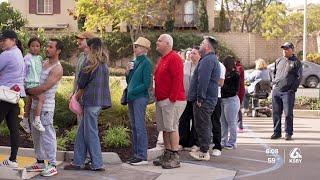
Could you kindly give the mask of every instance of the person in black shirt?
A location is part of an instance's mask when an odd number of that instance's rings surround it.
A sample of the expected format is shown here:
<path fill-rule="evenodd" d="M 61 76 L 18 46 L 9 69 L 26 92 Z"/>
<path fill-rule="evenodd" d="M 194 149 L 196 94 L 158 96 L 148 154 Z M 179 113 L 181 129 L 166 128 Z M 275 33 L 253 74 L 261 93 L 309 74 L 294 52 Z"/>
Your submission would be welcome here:
<path fill-rule="evenodd" d="M 227 149 L 232 149 L 236 148 L 237 132 L 237 128 L 238 112 L 240 108 L 240 102 L 239 98 L 237 94 L 240 84 L 240 76 L 236 70 L 235 62 L 235 58 L 231 56 L 227 56 L 223 61 L 223 63 L 226 69 L 226 73 L 223 87 L 221 89 L 221 115 L 220 119 L 221 123 L 222 136 L 221 141 L 221 146 Z M 230 136 L 228 136 L 230 130 Z"/>

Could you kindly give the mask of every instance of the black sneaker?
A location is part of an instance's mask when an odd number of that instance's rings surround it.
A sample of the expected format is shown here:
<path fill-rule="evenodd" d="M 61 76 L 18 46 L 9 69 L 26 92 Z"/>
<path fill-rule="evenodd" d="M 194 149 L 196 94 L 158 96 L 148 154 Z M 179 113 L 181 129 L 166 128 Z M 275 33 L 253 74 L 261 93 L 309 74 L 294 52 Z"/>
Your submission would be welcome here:
<path fill-rule="evenodd" d="M 136 158 L 132 160 L 129 164 L 131 165 L 138 166 L 143 165 L 147 165 L 148 163 L 148 161 L 140 159 L 141 158 Z"/>
<path fill-rule="evenodd" d="M 292 140 L 292 135 L 288 134 L 285 135 L 285 140 Z"/>
<path fill-rule="evenodd" d="M 134 157 L 129 158 L 126 162 L 127 163 L 129 164 L 137 158 Z"/>
<path fill-rule="evenodd" d="M 281 134 L 274 133 L 271 137 L 271 139 L 278 139 L 282 137 Z"/>

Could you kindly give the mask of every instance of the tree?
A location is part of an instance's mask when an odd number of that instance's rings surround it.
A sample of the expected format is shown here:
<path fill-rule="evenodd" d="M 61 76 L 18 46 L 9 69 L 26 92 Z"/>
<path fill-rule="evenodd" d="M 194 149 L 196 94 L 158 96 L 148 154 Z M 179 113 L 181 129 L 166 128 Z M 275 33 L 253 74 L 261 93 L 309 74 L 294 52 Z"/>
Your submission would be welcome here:
<path fill-rule="evenodd" d="M 209 30 L 208 20 L 208 16 L 205 2 L 207 1 L 203 0 L 199 0 L 199 6 L 198 10 L 199 16 L 200 21 L 199 28 L 201 32 L 208 32 Z"/>
<path fill-rule="evenodd" d="M 175 18 L 175 12 L 176 0 L 169 0 L 168 3 L 168 5 L 166 9 L 168 9 L 167 14 L 166 12 L 167 16 L 166 18 L 165 27 L 166 31 L 171 32 L 173 32 L 174 28 Z"/>
<path fill-rule="evenodd" d="M 303 12 L 289 12 L 284 4 L 278 3 L 274 3 L 268 7 L 263 15 L 262 32 L 262 36 L 268 39 L 281 38 L 285 40 L 289 40 L 296 39 L 298 43 L 298 41 L 302 40 L 303 34 L 303 16 L 304 18 Z M 317 17 L 320 13 L 320 5 L 308 5 L 308 13 L 307 18 L 308 24 L 307 29 L 309 33 L 316 32 L 314 31 L 319 31 L 320 27 L 320 19 Z"/>
<path fill-rule="evenodd" d="M 276 1 L 274 0 L 225 0 L 226 8 L 228 16 L 228 17 L 233 28 L 231 28 L 238 31 L 240 29 L 241 32 L 260 32 L 262 21 L 262 15 L 270 4 L 270 3 Z M 240 24 L 237 23 L 240 22 Z"/>
<path fill-rule="evenodd" d="M 226 16 L 224 7 L 223 0 L 222 0 L 221 5 L 221 9 L 219 15 L 219 27 L 218 32 L 226 32 L 225 22 L 226 18 L 225 16 Z"/>
<path fill-rule="evenodd" d="M 26 20 L 19 11 L 13 9 L 13 7 L 11 7 L 9 3 L 3 2 L 1 3 L 0 4 L 0 30 L 2 31 L 6 29 L 19 30 L 25 25 L 27 21 Z"/>
<path fill-rule="evenodd" d="M 85 17 L 85 23 L 84 25 L 85 29 L 90 30 L 96 31 L 97 30 L 103 35 L 107 26 L 116 26 L 123 22 L 127 24 L 130 32 L 132 43 L 136 39 L 138 34 L 141 33 L 143 23 L 145 23 L 150 19 L 155 18 L 157 14 L 161 13 L 163 1 L 153 0 L 77 0 L 75 10 L 73 15 L 77 17 Z"/>
<path fill-rule="evenodd" d="M 263 15 L 262 17 L 263 21 L 262 26 L 262 36 L 266 38 L 268 40 L 272 38 L 280 37 L 284 35 L 285 27 L 288 23 L 288 19 L 286 16 L 286 6 L 283 4 L 273 4 L 268 7 L 267 7 L 266 11 Z"/>

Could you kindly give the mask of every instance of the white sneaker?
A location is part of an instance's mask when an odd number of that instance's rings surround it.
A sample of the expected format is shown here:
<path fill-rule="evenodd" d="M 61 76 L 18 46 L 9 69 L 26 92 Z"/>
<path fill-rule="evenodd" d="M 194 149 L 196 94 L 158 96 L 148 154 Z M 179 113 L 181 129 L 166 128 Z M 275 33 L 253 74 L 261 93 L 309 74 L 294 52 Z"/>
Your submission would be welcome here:
<path fill-rule="evenodd" d="M 215 157 L 220 156 L 221 156 L 221 151 L 217 149 L 213 149 L 212 154 L 212 156 L 217 156 Z"/>
<path fill-rule="evenodd" d="M 197 160 L 205 161 L 209 161 L 210 159 L 210 157 L 209 152 L 205 153 L 201 152 L 202 151 L 199 151 L 195 152 L 191 152 L 189 153 L 191 157 L 192 157 Z"/>
<path fill-rule="evenodd" d="M 45 131 L 45 129 L 42 124 L 41 121 L 33 121 L 32 125 L 36 128 L 34 129 L 38 129 L 36 130 L 43 132 Z"/>
<path fill-rule="evenodd" d="M 19 122 L 21 123 L 19 123 L 22 128 L 23 128 L 26 133 L 30 133 L 30 128 L 29 123 L 23 120 L 21 121 Z"/>
<path fill-rule="evenodd" d="M 200 147 L 199 147 L 195 145 L 191 147 L 191 152 L 196 152 L 200 150 Z"/>
<path fill-rule="evenodd" d="M 58 172 L 57 173 L 57 168 L 55 166 L 48 164 L 50 165 L 46 166 L 46 168 L 40 173 L 42 177 L 43 176 L 48 177 L 56 175 Z"/>
<path fill-rule="evenodd" d="M 12 168 L 18 168 L 18 163 L 13 161 L 11 161 L 8 159 L 6 160 L 4 160 L 1 164 L 0 166 Z"/>

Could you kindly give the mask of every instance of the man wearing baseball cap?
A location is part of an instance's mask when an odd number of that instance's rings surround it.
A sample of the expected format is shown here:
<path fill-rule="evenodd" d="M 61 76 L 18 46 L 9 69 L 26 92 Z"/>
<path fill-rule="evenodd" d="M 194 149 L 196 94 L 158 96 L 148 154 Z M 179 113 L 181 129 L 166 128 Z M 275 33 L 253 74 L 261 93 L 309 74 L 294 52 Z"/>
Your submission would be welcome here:
<path fill-rule="evenodd" d="M 272 102 L 274 129 L 274 133 L 271 137 L 271 139 L 277 139 L 281 138 L 281 119 L 283 110 L 285 114 L 285 130 L 286 134 L 285 136 L 285 140 L 291 140 L 293 133 L 293 111 L 295 99 L 295 93 L 300 83 L 302 75 L 302 66 L 296 55 L 294 53 L 294 45 L 290 42 L 285 42 L 281 47 L 283 50 L 283 57 L 278 58 L 275 62 L 274 77 L 273 84 L 274 86 L 272 94 Z"/>

